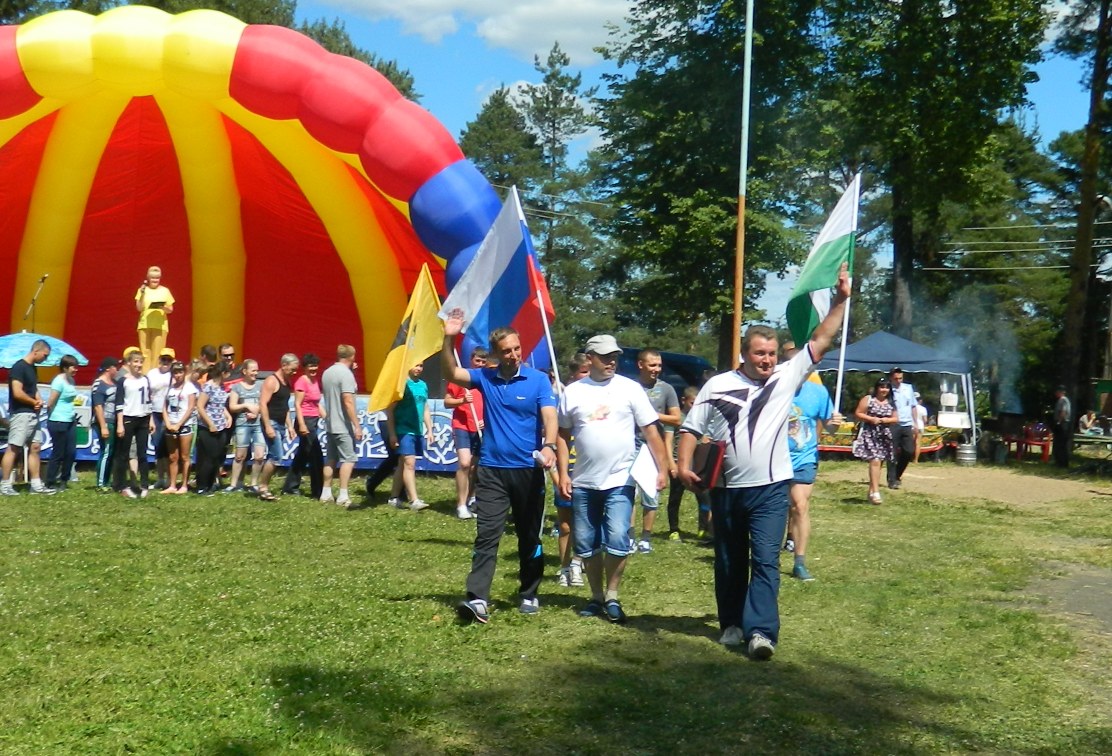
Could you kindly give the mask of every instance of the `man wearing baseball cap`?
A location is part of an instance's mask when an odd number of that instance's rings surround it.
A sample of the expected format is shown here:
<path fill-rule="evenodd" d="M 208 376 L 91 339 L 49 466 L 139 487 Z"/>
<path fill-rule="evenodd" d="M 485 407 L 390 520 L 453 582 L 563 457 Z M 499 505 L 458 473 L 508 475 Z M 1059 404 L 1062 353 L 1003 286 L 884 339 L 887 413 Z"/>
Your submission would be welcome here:
<path fill-rule="evenodd" d="M 640 429 L 657 466 L 656 491 L 667 484 L 670 459 L 657 426 L 659 416 L 640 383 L 615 373 L 622 352 L 613 336 L 599 335 L 588 340 L 585 348 L 590 368 L 588 376 L 568 385 L 560 402 L 557 456 L 560 495 L 572 501 L 575 553 L 584 563 L 593 598 L 578 613 L 584 617 L 604 616 L 612 623 L 624 623 L 627 619 L 617 595 L 631 545 L 627 532 L 632 513 L 635 488 L 630 473 L 637 451 L 634 429 Z M 576 451 L 575 473 L 569 473 L 570 444 L 573 437 Z"/>

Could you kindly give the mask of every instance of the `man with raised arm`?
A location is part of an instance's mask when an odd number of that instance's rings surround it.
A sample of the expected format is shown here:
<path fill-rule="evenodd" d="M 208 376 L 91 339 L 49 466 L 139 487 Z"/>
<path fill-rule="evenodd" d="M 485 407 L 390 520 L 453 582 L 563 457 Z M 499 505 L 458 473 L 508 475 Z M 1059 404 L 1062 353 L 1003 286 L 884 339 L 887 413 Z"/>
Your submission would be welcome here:
<path fill-rule="evenodd" d="M 722 645 L 737 646 L 747 642 L 750 659 L 767 660 L 773 655 L 779 634 L 778 591 L 780 582 L 779 555 L 789 507 L 788 490 L 793 471 L 786 438 L 789 414 L 796 391 L 828 348 L 839 327 L 845 303 L 852 289 L 846 265 L 842 264 L 832 305 L 803 350 L 782 365 L 777 364 L 778 345 L 776 331 L 764 326 L 750 326 L 741 343 L 742 364 L 737 369 L 711 378 L 701 389 L 680 430 L 678 461 L 680 479 L 691 488 L 703 483 L 691 466 L 697 440 L 703 435 L 725 443 L 725 456 L 720 479 L 710 493 L 714 526 L 715 564 L 715 588 Z"/>
<path fill-rule="evenodd" d="M 454 339 L 462 330 L 465 314 L 458 308 L 450 311 L 444 323 L 443 370 L 445 379 L 465 388 L 476 389 L 483 395 L 485 429 L 475 494 L 476 535 L 471 570 L 466 581 L 466 599 L 457 606 L 457 614 L 463 622 L 488 623 L 490 593 L 500 540 L 508 516 L 512 515 L 518 542 L 520 612 L 533 615 L 540 610 L 536 593 L 543 577 L 543 559 L 540 538 L 544 513 L 544 469 L 551 468 L 556 462 L 557 417 L 556 400 L 547 374 L 523 365 L 519 334 L 511 328 L 496 328 L 489 337 L 490 357 L 498 361 L 496 367 L 464 369 L 454 362 Z"/>

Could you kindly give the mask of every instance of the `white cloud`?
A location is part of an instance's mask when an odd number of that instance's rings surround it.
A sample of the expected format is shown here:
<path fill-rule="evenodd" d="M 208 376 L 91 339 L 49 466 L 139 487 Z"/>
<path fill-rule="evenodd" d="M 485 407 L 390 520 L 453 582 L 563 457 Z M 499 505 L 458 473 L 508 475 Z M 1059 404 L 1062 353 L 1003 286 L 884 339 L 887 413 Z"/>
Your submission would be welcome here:
<path fill-rule="evenodd" d="M 607 24 L 622 24 L 631 4 L 631 0 L 522 0 L 511 3 L 500 0 L 322 0 L 322 4 L 329 5 L 345 12 L 375 20 L 393 19 L 401 23 L 404 33 L 420 36 L 425 42 L 436 43 L 466 25 L 474 28 L 475 34 L 493 48 L 505 50 L 526 61 L 532 61 L 535 55 L 545 56 L 557 40 L 575 67 L 589 66 L 600 61 L 593 49 L 608 41 Z"/>

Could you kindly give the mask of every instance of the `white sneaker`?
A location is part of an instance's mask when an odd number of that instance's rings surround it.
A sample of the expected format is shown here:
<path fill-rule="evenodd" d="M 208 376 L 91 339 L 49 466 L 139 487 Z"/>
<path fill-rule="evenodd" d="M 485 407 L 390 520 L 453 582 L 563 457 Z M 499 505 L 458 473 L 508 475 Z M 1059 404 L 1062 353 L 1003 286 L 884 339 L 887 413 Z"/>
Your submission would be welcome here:
<path fill-rule="evenodd" d="M 473 509 L 475 505 L 476 501 L 476 499 L 473 495 L 467 502 L 467 506 L 469 509 Z"/>
<path fill-rule="evenodd" d="M 644 553 L 642 554 L 652 553 L 653 549 L 650 540 L 643 539 L 638 541 L 637 548 L 638 553 Z"/>
<path fill-rule="evenodd" d="M 734 647 L 742 645 L 744 641 L 743 630 L 737 626 L 731 626 L 726 628 L 718 642 L 726 646 Z"/>
<path fill-rule="evenodd" d="M 584 585 L 583 570 L 582 562 L 576 559 L 573 559 L 569 568 L 569 582 L 572 587 L 580 587 Z"/>
<path fill-rule="evenodd" d="M 19 493 L 16 491 L 11 483 L 7 481 L 3 481 L 5 482 L 0 483 L 0 495 L 5 496 L 19 496 Z"/>
<path fill-rule="evenodd" d="M 759 633 L 754 633 L 749 642 L 748 649 L 748 654 L 751 659 L 758 660 L 766 660 L 772 657 L 774 653 L 774 646 L 769 639 Z"/>
<path fill-rule="evenodd" d="M 336 498 L 335 503 L 339 506 L 346 508 L 350 507 L 351 503 L 351 499 L 348 497 L 343 497 L 341 498 Z"/>
<path fill-rule="evenodd" d="M 396 497 L 388 498 L 387 505 L 396 508 L 405 508 L 405 506 L 400 499 Z"/>
<path fill-rule="evenodd" d="M 557 574 L 557 583 L 559 587 L 569 587 L 570 583 L 569 575 L 570 571 L 570 568 L 561 568 Z"/>
<path fill-rule="evenodd" d="M 36 485 L 35 481 L 31 483 L 31 492 L 35 494 L 52 495 L 56 493 L 56 489 L 48 487 L 40 481 Z"/>
<path fill-rule="evenodd" d="M 419 499 L 417 499 L 409 504 L 409 509 L 412 511 L 420 511 L 425 509 L 429 507 L 427 503 Z"/>
<path fill-rule="evenodd" d="M 331 491 L 324 491 L 319 500 L 322 503 L 332 503 L 335 501 L 333 495 Z"/>
<path fill-rule="evenodd" d="M 142 488 L 140 491 L 139 497 L 142 499 L 148 498 L 149 492 L 150 491 L 146 488 Z"/>
<path fill-rule="evenodd" d="M 126 498 L 132 499 L 136 499 L 139 497 L 132 488 L 126 487 L 121 491 L 121 495 L 122 495 Z"/>
<path fill-rule="evenodd" d="M 462 520 L 466 520 L 474 518 L 475 516 L 466 505 L 462 506 L 457 506 L 457 517 Z"/>

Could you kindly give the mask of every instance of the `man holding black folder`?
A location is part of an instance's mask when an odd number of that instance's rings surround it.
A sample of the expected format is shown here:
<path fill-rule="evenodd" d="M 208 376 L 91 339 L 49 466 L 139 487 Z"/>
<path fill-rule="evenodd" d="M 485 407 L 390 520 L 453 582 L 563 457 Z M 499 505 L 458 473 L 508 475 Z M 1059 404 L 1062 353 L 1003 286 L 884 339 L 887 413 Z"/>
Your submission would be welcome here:
<path fill-rule="evenodd" d="M 715 558 L 715 588 L 722 644 L 735 647 L 746 642 L 750 658 L 764 661 L 773 655 L 779 632 L 778 596 L 780 543 L 785 530 L 789 503 L 788 493 L 793 471 L 786 440 L 788 416 L 797 390 L 828 348 L 838 330 L 851 285 L 846 265 L 842 264 L 831 307 L 804 349 L 782 365 L 777 365 L 778 342 L 775 330 L 764 326 L 751 326 L 742 340 L 742 363 L 737 370 L 714 376 L 704 385 L 680 429 L 678 459 L 679 477 L 689 488 L 707 487 L 692 466 L 694 447 L 701 436 L 725 443 L 725 456 L 720 478 L 710 491 L 714 530 Z"/>

